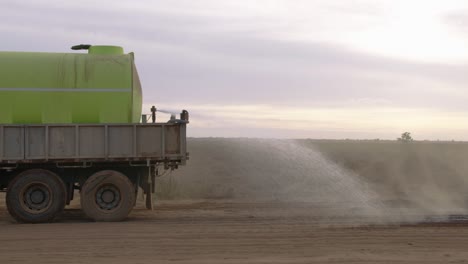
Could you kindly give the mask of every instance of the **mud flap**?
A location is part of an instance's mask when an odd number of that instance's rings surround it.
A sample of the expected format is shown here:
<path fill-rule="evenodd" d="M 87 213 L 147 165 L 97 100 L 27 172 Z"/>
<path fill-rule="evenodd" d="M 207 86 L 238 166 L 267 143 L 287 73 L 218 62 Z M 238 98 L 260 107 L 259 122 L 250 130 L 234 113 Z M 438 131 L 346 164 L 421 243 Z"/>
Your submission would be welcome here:
<path fill-rule="evenodd" d="M 145 187 L 146 199 L 146 209 L 150 210 L 154 210 L 154 202 L 153 195 L 155 192 L 155 176 L 153 175 L 149 175 L 147 178 L 147 182 Z"/>

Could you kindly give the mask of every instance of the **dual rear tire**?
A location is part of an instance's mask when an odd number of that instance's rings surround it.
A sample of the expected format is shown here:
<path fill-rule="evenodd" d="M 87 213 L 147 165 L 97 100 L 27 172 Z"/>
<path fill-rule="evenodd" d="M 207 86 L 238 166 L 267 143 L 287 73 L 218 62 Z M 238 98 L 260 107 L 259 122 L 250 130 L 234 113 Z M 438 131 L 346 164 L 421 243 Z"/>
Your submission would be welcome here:
<path fill-rule="evenodd" d="M 113 222 L 124 220 L 128 215 L 134 206 L 136 197 L 135 196 L 134 187 L 131 181 L 124 175 L 118 172 L 110 170 L 105 170 L 94 174 L 83 184 L 81 191 L 81 205 L 82 209 L 87 216 L 95 221 Z"/>
<path fill-rule="evenodd" d="M 38 223 L 51 222 L 59 214 L 63 211 L 66 203 L 67 191 L 64 183 L 60 177 L 51 171 L 40 169 L 31 169 L 23 172 L 16 176 L 8 186 L 6 200 L 8 210 L 11 216 L 19 222 L 28 223 Z M 82 209 L 87 216 L 95 221 L 121 221 L 125 219 L 133 208 L 136 199 L 133 184 L 126 176 L 118 172 L 110 170 L 104 170 L 94 174 L 86 180 L 81 189 L 81 203 Z"/>
<path fill-rule="evenodd" d="M 37 223 L 50 222 L 54 219 L 56 215 L 63 211 L 66 203 L 66 190 L 65 185 L 58 175 L 46 170 L 38 169 L 33 169 L 22 172 L 14 178 L 7 189 L 6 202 L 8 210 L 11 216 L 19 222 L 28 223 Z"/>

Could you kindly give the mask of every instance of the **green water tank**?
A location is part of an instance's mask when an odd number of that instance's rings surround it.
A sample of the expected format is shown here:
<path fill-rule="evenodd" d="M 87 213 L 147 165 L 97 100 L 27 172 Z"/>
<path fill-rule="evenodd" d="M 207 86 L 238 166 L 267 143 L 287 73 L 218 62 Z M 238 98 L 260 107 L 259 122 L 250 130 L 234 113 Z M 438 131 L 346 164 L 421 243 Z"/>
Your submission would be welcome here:
<path fill-rule="evenodd" d="M 73 49 L 88 49 L 88 53 L 53 53 L 31 52 L 0 52 L 0 124 L 85 123 L 136 123 L 140 121 L 142 102 L 141 86 L 135 65 L 133 53 L 124 54 L 122 47 L 106 46 L 77 45 Z"/>

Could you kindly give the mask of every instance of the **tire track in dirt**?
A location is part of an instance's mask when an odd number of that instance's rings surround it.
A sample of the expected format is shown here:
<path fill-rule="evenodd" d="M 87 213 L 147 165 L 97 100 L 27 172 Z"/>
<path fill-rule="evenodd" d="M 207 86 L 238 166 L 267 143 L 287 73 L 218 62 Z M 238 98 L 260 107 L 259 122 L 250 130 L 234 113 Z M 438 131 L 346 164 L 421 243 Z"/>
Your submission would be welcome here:
<path fill-rule="evenodd" d="M 446 263 L 468 259 L 466 248 L 468 241 L 468 224 L 428 223 L 416 225 L 355 225 L 347 219 L 331 219 L 328 223 L 317 213 L 310 213 L 310 207 L 304 204 L 289 204 L 289 209 L 278 204 L 264 203 L 234 203 L 207 201 L 194 203 L 182 202 L 160 204 L 154 212 L 138 209 L 133 211 L 128 221 L 119 223 L 94 223 L 84 219 L 80 210 L 68 210 L 58 219 L 57 223 L 36 225 L 11 223 L 9 219 L 4 217 L 5 208 L 0 204 L 0 263 L 204 263 L 344 263 L 376 263 L 380 262 L 429 263 Z"/>

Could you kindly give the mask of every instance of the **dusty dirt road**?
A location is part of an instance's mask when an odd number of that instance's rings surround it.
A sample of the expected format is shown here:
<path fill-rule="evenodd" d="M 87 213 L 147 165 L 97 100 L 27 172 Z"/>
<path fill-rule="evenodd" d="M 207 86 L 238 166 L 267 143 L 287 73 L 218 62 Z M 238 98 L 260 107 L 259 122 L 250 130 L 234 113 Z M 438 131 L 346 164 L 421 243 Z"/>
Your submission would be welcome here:
<path fill-rule="evenodd" d="M 306 204 L 245 203 L 235 202 L 183 202 L 160 204 L 154 212 L 138 209 L 134 210 L 128 221 L 119 223 L 100 223 L 88 222 L 79 209 L 69 209 L 53 224 L 17 224 L 8 216 L 1 193 L 0 196 L 0 263 L 197 263 L 398 263 L 468 263 L 468 223 L 428 223 L 400 225 L 373 225 L 363 224 L 361 219 L 348 219 L 332 218 L 324 219 L 314 212 L 314 207 Z"/>

